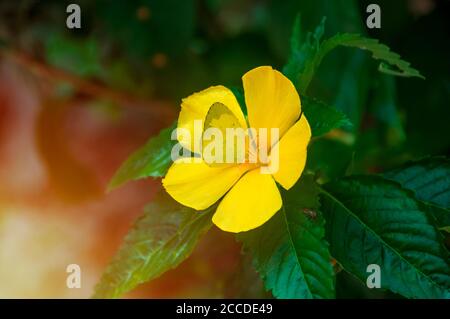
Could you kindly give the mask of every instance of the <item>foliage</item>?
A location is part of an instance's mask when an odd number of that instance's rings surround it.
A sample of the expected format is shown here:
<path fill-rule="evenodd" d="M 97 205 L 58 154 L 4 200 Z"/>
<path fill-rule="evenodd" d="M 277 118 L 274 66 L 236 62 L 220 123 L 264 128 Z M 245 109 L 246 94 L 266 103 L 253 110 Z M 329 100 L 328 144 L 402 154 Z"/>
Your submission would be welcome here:
<path fill-rule="evenodd" d="M 277 298 L 333 298 L 335 294 L 334 289 L 334 275 L 327 243 L 324 239 L 325 231 L 324 226 L 325 222 L 319 211 L 318 190 L 312 176 L 304 176 L 294 189 L 284 193 L 284 206 L 281 211 L 267 223 L 257 229 L 238 235 L 238 239 L 243 242 L 244 246 L 254 257 L 255 267 L 265 281 L 266 288 Z"/>
<path fill-rule="evenodd" d="M 329 132 L 333 129 L 342 127 L 351 128 L 352 124 L 345 114 L 335 108 L 315 99 L 309 98 L 303 95 L 302 100 L 302 110 L 304 113 L 310 124 L 313 136 L 319 136 Z"/>
<path fill-rule="evenodd" d="M 373 176 L 354 176 L 324 185 L 322 200 L 322 209 L 327 219 L 327 232 L 332 254 L 345 269 L 363 281 L 367 278 L 367 265 L 376 264 L 382 268 L 381 286 L 409 298 L 450 298 L 450 270 L 448 254 L 443 243 L 443 238 L 435 226 L 427 208 L 415 199 L 412 193 L 401 188 L 398 184 Z"/>
<path fill-rule="evenodd" d="M 386 172 L 383 176 L 401 184 L 403 188 L 413 191 L 416 197 L 424 203 L 432 213 L 436 219 L 439 227 L 446 228 L 450 228 L 450 187 L 450 162 L 447 158 L 441 157 L 435 157 L 433 158 L 425 158 L 421 160 L 407 163 L 403 167 Z"/>
<path fill-rule="evenodd" d="M 150 138 L 148 142 L 141 148 L 133 153 L 122 165 L 115 174 L 110 183 L 108 189 L 111 190 L 120 186 L 129 181 L 149 177 L 159 177 L 164 176 L 171 163 L 170 153 L 175 142 L 171 140 L 171 134 L 175 127 L 175 124 L 163 130 L 162 129 L 158 136 Z"/>
<path fill-rule="evenodd" d="M 449 25 L 444 3 L 437 3 L 435 11 L 423 16 L 412 15 L 401 2 L 383 1 L 383 29 L 366 30 L 362 8 L 367 1 L 334 0 L 298 1 L 260 1 L 256 6 L 247 1 L 172 1 L 139 0 L 122 2 L 79 0 L 83 11 L 82 29 L 67 31 L 64 1 L 25 2 L 12 14 L 8 3 L 0 4 L 2 19 L 1 50 L 12 48 L 30 53 L 42 51 L 39 57 L 48 66 L 69 75 L 71 87 L 60 86 L 67 101 L 87 98 L 79 86 L 109 91 L 100 97 L 90 96 L 93 105 L 105 102 L 121 107 L 122 97 L 134 96 L 146 99 L 166 99 L 178 104 L 181 98 L 211 85 L 222 84 L 232 89 L 245 115 L 246 109 L 240 76 L 255 66 L 273 65 L 291 79 L 301 96 L 302 110 L 309 122 L 313 137 L 309 145 L 305 172 L 293 189 L 282 192 L 284 206 L 273 218 L 259 228 L 236 236 L 270 294 L 277 298 L 330 298 L 346 296 L 362 296 L 422 298 L 450 298 L 450 283 L 448 247 L 450 228 L 450 161 L 446 155 L 450 149 L 448 129 L 449 63 L 450 42 L 442 40 Z M 210 227 L 214 207 L 199 213 L 176 203 L 162 192 L 147 207 L 131 229 L 97 286 L 94 298 L 121 297 L 138 285 L 158 277 L 187 258 Z M 40 111 L 36 128 L 38 148 L 50 178 L 71 197 L 84 198 L 99 193 L 92 174 L 72 156 L 60 124 L 65 108 L 52 100 Z M 171 163 L 170 152 L 175 142 L 170 139 L 175 123 L 150 139 L 123 163 L 107 187 L 112 190 L 134 180 L 163 177 Z M 381 291 L 366 288 L 367 266 L 373 263 L 381 266 Z M 26 25 L 17 25 L 23 20 L 31 21 Z M 413 68 L 400 54 L 420 70 Z"/>
<path fill-rule="evenodd" d="M 386 45 L 380 44 L 378 40 L 363 37 L 357 34 L 338 34 L 321 42 L 324 32 L 325 18 L 318 26 L 313 33 L 308 33 L 303 41 L 299 41 L 300 35 L 300 18 L 298 17 L 295 23 L 291 43 L 291 53 L 288 62 L 283 71 L 303 93 L 306 91 L 311 81 L 314 74 L 325 56 L 338 46 L 348 46 L 370 51 L 374 59 L 388 63 L 389 64 L 381 63 L 379 66 L 379 71 L 399 76 L 423 78 L 418 71 L 412 68 L 408 62 L 401 60 L 399 55 L 391 51 Z M 397 70 L 390 68 L 388 65 L 396 66 Z"/>
<path fill-rule="evenodd" d="M 282 192 L 283 207 L 272 219 L 259 228 L 238 234 L 237 238 L 243 245 L 244 252 L 251 254 L 254 266 L 263 280 L 266 288 L 277 298 L 334 298 L 336 294 L 336 281 L 332 261 L 334 257 L 344 270 L 364 282 L 368 276 L 367 269 L 368 264 L 379 264 L 382 270 L 380 287 L 409 298 L 450 298 L 450 271 L 448 253 L 441 229 L 448 229 L 449 213 L 450 166 L 447 158 L 427 158 L 387 172 L 382 175 L 361 175 L 343 176 L 362 169 L 353 152 L 365 153 L 361 139 L 371 136 L 362 134 L 355 145 L 353 132 L 359 129 L 360 119 L 317 99 L 304 95 L 325 56 L 338 46 L 350 47 L 370 51 L 374 59 L 381 61 L 377 71 L 397 76 L 424 78 L 421 74 L 386 46 L 373 39 L 350 33 L 338 34 L 323 40 L 325 32 L 325 19 L 311 32 L 304 34 L 298 15 L 292 32 L 290 56 L 282 72 L 293 81 L 301 94 L 303 111 L 311 125 L 312 133 L 317 139 L 310 144 L 307 169 L 316 175 L 305 174 L 291 190 Z M 191 252 L 197 239 L 210 225 L 211 209 L 199 214 L 177 205 L 157 201 L 137 223 L 108 269 L 97 289 L 96 297 L 115 297 L 175 266 Z M 126 161 L 111 182 L 112 188 L 131 180 L 152 176 L 163 176 L 169 164 L 169 127 Z M 380 97 L 372 101 L 367 110 L 358 112 L 373 112 L 387 127 L 395 128 L 398 139 L 389 141 L 401 141 L 404 133 L 395 108 L 394 84 L 383 76 L 375 77 L 378 81 L 372 90 L 381 92 Z M 166 239 L 155 242 L 160 233 L 159 228 L 167 218 L 178 220 Z M 244 100 L 240 87 L 233 87 L 233 91 L 245 112 Z M 332 157 L 341 152 L 340 159 Z"/>
<path fill-rule="evenodd" d="M 144 213 L 135 223 L 132 229 L 126 237 L 123 244 L 103 275 L 95 291 L 94 298 L 111 298 L 118 297 L 140 284 L 155 278 L 170 269 L 175 267 L 188 257 L 201 237 L 211 226 L 211 209 L 200 212 L 187 208 L 177 203 L 166 194 L 162 194 L 144 209 Z"/>

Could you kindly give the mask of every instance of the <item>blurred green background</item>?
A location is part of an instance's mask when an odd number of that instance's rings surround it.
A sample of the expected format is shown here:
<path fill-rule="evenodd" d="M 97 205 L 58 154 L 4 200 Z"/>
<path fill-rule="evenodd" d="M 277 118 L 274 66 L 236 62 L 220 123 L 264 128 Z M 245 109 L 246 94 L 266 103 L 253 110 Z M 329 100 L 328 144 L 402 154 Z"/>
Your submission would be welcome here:
<path fill-rule="evenodd" d="M 241 75 L 255 66 L 269 64 L 280 70 L 289 52 L 289 39 L 296 14 L 301 13 L 304 30 L 312 30 L 320 21 L 323 16 L 327 17 L 326 36 L 341 32 L 355 32 L 378 38 L 415 67 L 426 77 L 426 82 L 419 79 L 397 79 L 375 72 L 367 53 L 345 48 L 339 49 L 325 60 L 308 94 L 320 98 L 345 111 L 358 129 L 365 133 L 358 136 L 357 144 L 366 152 L 376 152 L 369 157 L 375 162 L 391 159 L 399 154 L 399 144 L 404 155 L 416 157 L 426 154 L 439 154 L 449 152 L 450 134 L 447 126 L 449 115 L 450 65 L 449 52 L 449 2 L 429 0 L 377 1 L 382 11 L 382 29 L 367 29 L 364 22 L 368 15 L 365 9 L 372 1 L 337 0 L 333 1 L 206 0 L 166 1 L 149 0 L 131 1 L 76 1 L 82 9 L 82 30 L 68 30 L 65 26 L 65 8 L 70 1 L 42 1 L 25 0 L 16 2 L 3 1 L 0 6 L 2 39 L 9 45 L 29 52 L 50 64 L 81 76 L 101 81 L 112 87 L 145 97 L 171 99 L 178 105 L 179 99 L 213 84 L 240 86 Z M 377 147 L 383 147 L 382 155 L 377 152 Z"/>

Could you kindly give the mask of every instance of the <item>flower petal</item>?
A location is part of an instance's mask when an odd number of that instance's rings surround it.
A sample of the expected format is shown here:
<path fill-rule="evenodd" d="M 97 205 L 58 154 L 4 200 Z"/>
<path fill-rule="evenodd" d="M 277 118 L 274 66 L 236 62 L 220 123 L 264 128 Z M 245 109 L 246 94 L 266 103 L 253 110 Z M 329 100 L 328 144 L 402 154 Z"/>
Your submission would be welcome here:
<path fill-rule="evenodd" d="M 190 138 L 178 131 L 178 139 L 182 146 L 192 151 L 194 150 L 195 143 L 201 143 L 203 129 L 203 125 L 207 114 L 211 106 L 216 103 L 220 103 L 224 105 L 235 115 L 242 127 L 247 127 L 245 118 L 235 97 L 231 90 L 223 86 L 213 86 L 201 91 L 193 94 L 182 100 L 181 110 L 178 121 L 178 129 L 182 129 L 187 130 L 190 134 Z M 194 120 L 202 120 L 201 131 L 195 133 L 200 136 L 195 136 L 194 131 Z"/>
<path fill-rule="evenodd" d="M 253 229 L 263 224 L 271 218 L 282 206 L 282 201 L 280 193 L 271 175 L 265 174 L 261 174 L 259 169 L 254 169 L 245 174 L 233 187 L 225 196 L 219 205 L 216 212 L 213 217 L 213 223 L 223 230 L 236 233 Z"/>
<path fill-rule="evenodd" d="M 185 162 L 181 159 L 173 163 L 162 182 L 165 189 L 175 200 L 184 205 L 199 210 L 206 209 L 220 199 L 245 172 L 246 170 L 245 166 L 239 165 L 233 165 L 214 167 L 208 166 L 204 161 L 197 159 L 200 162 Z"/>
<path fill-rule="evenodd" d="M 262 66 L 254 69 L 246 73 L 243 77 L 243 83 L 250 127 L 255 128 L 279 128 L 279 135 L 280 137 L 293 125 L 300 115 L 301 108 L 299 95 L 291 81 L 281 73 L 269 66 Z"/>
<path fill-rule="evenodd" d="M 275 158 L 278 151 L 278 164 L 279 162 L 278 170 L 273 175 L 276 181 L 286 189 L 288 189 L 292 187 L 300 177 L 305 166 L 307 155 L 307 147 L 311 137 L 311 130 L 308 122 L 305 116 L 303 114 L 299 121 L 293 125 L 273 148 L 271 152 L 271 161 L 276 160 Z"/>
<path fill-rule="evenodd" d="M 221 103 L 217 102 L 211 106 L 206 116 L 204 124 L 204 131 L 202 149 L 203 150 L 202 157 L 209 166 L 214 166 L 235 163 L 244 163 L 249 138 L 247 128 L 242 126 L 239 120 L 228 107 Z M 230 141 L 226 140 L 230 137 Z M 218 134 L 221 136 L 216 136 Z"/>

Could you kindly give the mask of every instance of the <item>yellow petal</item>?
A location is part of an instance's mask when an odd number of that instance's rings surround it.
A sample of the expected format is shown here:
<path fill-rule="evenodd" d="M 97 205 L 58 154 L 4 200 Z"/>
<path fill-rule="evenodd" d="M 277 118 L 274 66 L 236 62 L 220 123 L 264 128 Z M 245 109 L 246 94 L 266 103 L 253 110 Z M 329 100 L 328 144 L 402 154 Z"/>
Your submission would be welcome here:
<path fill-rule="evenodd" d="M 307 147 L 311 137 L 311 130 L 306 118 L 303 114 L 299 121 L 293 125 L 273 148 L 271 152 L 271 161 L 275 161 L 277 156 L 279 165 L 277 170 L 273 175 L 276 181 L 286 189 L 290 188 L 294 185 L 301 175 L 305 166 L 307 155 Z"/>
<path fill-rule="evenodd" d="M 215 167 L 211 167 L 198 158 L 199 162 L 183 162 L 183 160 L 179 160 L 172 164 L 162 182 L 165 189 L 175 200 L 184 205 L 199 210 L 205 209 L 213 204 L 225 194 L 231 187 L 242 175 L 246 170 L 245 166 L 239 165 L 234 165 Z"/>
<path fill-rule="evenodd" d="M 231 163 L 243 163 L 245 160 L 248 138 L 246 127 L 242 127 L 239 120 L 227 106 L 219 102 L 217 102 L 211 106 L 205 118 L 204 127 L 205 133 L 203 137 L 202 149 L 203 151 L 203 158 L 208 165 L 211 166 L 225 165 Z M 212 133 L 221 135 L 219 136 L 215 136 L 212 139 Z M 210 147 L 214 152 L 207 151 Z M 215 129 L 214 132 L 210 130 Z"/>
<path fill-rule="evenodd" d="M 225 196 L 219 205 L 216 212 L 213 217 L 213 223 L 223 230 L 236 233 L 253 229 L 263 224 L 271 218 L 282 206 L 282 199 L 276 184 L 271 175 L 265 174 L 261 174 L 259 169 L 254 169 L 245 174 L 233 187 Z"/>
<path fill-rule="evenodd" d="M 246 127 L 246 121 L 238 103 L 232 91 L 223 86 L 214 86 L 199 92 L 195 93 L 182 100 L 181 111 L 178 120 L 178 129 L 182 129 L 178 133 L 178 139 L 182 146 L 194 152 L 194 147 L 195 143 L 201 143 L 204 122 L 207 114 L 211 106 L 216 103 L 220 103 L 224 105 L 233 113 L 240 123 L 241 127 Z M 194 120 L 198 120 L 202 121 L 201 130 L 194 133 Z M 185 130 L 190 133 L 190 138 L 181 132 Z"/>
<path fill-rule="evenodd" d="M 269 66 L 263 66 L 254 69 L 246 73 L 243 77 L 243 83 L 250 127 L 255 128 L 279 128 L 279 136 L 281 137 L 295 122 L 299 118 L 301 111 L 300 98 L 294 86 L 291 81 L 278 71 L 273 69 Z"/>

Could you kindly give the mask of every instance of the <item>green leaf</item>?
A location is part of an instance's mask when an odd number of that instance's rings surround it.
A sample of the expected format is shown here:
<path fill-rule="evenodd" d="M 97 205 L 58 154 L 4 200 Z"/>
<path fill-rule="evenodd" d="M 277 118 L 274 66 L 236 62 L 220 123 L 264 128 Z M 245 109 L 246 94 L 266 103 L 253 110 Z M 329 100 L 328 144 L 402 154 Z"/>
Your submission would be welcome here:
<path fill-rule="evenodd" d="M 163 177 L 172 162 L 171 157 L 171 151 L 176 142 L 171 140 L 171 135 L 176 126 L 176 122 L 173 125 L 161 131 L 158 136 L 150 138 L 150 139 L 144 146 L 133 153 L 120 167 L 108 185 L 108 192 L 120 186 L 129 181 L 149 177 Z"/>
<path fill-rule="evenodd" d="M 388 46 L 382 44 L 376 39 L 367 38 L 357 34 L 346 33 L 344 34 L 338 34 L 322 42 L 315 56 L 305 64 L 303 73 L 300 76 L 299 81 L 301 88 L 306 89 L 322 60 L 327 54 L 338 46 L 353 47 L 372 52 L 372 58 L 386 63 L 380 63 L 379 71 L 394 75 L 406 77 L 418 77 L 424 79 L 420 72 L 410 66 L 410 63 L 400 59 L 400 55 L 391 51 Z M 388 68 L 387 63 L 392 67 Z M 391 68 L 393 67 L 397 68 L 396 70 Z"/>
<path fill-rule="evenodd" d="M 450 159 L 443 157 L 430 157 L 415 161 L 409 162 L 402 167 L 390 171 L 383 174 L 385 178 L 394 180 L 401 184 L 403 188 L 409 189 L 413 191 L 418 199 L 446 208 L 450 208 Z"/>
<path fill-rule="evenodd" d="M 433 224 L 433 220 L 421 203 L 415 199 L 411 192 L 402 188 L 399 184 L 377 176 L 353 176 L 325 185 L 322 198 L 322 209 L 327 220 L 327 234 L 330 244 L 331 253 L 346 270 L 365 282 L 368 275 L 366 269 L 369 264 L 378 264 L 381 269 L 381 287 L 410 298 L 450 298 L 450 271 L 448 253 L 443 244 L 442 236 Z"/>
<path fill-rule="evenodd" d="M 277 298 L 334 298 L 334 275 L 327 243 L 324 239 L 324 220 L 318 211 L 318 193 L 316 185 L 311 176 L 303 176 L 299 183 L 288 192 L 284 192 L 283 197 L 284 206 L 274 217 L 262 226 L 254 230 L 239 234 L 238 239 L 243 242 L 244 248 L 250 251 L 253 256 L 255 268 L 263 279 L 266 287 Z"/>
<path fill-rule="evenodd" d="M 289 52 L 289 42 L 285 40 L 292 35 L 292 28 L 296 16 L 301 12 L 302 24 L 303 30 L 312 30 L 323 17 L 327 17 L 327 33 L 334 34 L 339 31 L 344 32 L 362 32 L 367 29 L 361 18 L 361 11 L 360 6 L 357 1 L 339 0 L 332 1 L 326 0 L 307 1 L 291 0 L 285 0 L 281 1 L 272 1 L 268 2 L 267 11 L 267 34 L 269 42 L 276 55 L 282 57 L 287 57 Z"/>
<path fill-rule="evenodd" d="M 395 181 L 401 184 L 403 188 L 409 189 L 414 192 L 416 197 L 422 201 L 426 202 L 430 208 L 431 213 L 436 217 L 439 227 L 445 227 L 450 226 L 450 160 L 444 157 L 432 157 L 408 163 L 402 167 L 383 174 L 384 177 Z"/>
<path fill-rule="evenodd" d="M 391 51 L 386 45 L 379 43 L 379 40 L 364 37 L 358 34 L 349 33 L 337 34 L 323 41 L 322 40 L 325 26 L 325 19 L 324 17 L 313 33 L 308 33 L 303 39 L 301 32 L 301 21 L 299 15 L 295 21 L 291 38 L 291 49 L 289 58 L 287 64 L 283 67 L 283 72 L 294 84 L 300 92 L 306 92 L 311 81 L 322 60 L 327 54 L 338 46 L 353 47 L 370 51 L 374 59 L 381 61 L 378 71 L 393 75 L 408 77 L 414 77 L 425 78 L 415 69 L 410 67 L 410 63 L 400 59 L 400 55 Z"/>
<path fill-rule="evenodd" d="M 320 42 L 323 36 L 325 25 L 325 18 L 323 18 L 320 24 L 316 28 L 314 32 L 308 32 L 304 38 L 302 38 L 301 31 L 301 22 L 300 15 L 298 15 L 295 21 L 291 38 L 291 49 L 287 64 L 283 68 L 283 74 L 292 81 L 297 88 L 301 88 L 300 92 L 305 92 L 307 86 L 302 85 L 300 77 L 306 67 L 307 63 L 317 55 L 320 47 Z"/>
<path fill-rule="evenodd" d="M 364 50 L 371 51 L 373 59 L 380 60 L 382 61 L 379 66 L 379 71 L 384 73 L 406 77 L 418 77 L 422 79 L 425 79 L 418 70 L 410 67 L 410 63 L 401 59 L 399 54 L 392 52 L 388 46 L 380 43 L 377 39 L 367 38 L 357 34 L 338 34 L 326 41 L 322 47 L 324 51 L 330 50 L 339 45 L 341 46 L 354 47 Z"/>
<path fill-rule="evenodd" d="M 306 32 L 314 29 L 324 16 L 327 17 L 324 39 L 339 32 L 364 33 L 367 29 L 360 16 L 360 8 L 356 1 L 339 0 L 335 1 L 320 0 L 311 2 L 294 0 L 272 2 L 270 9 L 270 26 L 269 35 L 271 43 L 275 45 L 274 49 L 278 52 L 280 56 L 290 58 L 289 53 L 289 47 L 295 48 L 292 43 L 296 40 L 302 43 Z M 363 110 L 367 104 L 366 100 L 371 77 L 368 73 L 374 69 L 370 67 L 371 62 L 369 56 L 360 50 L 351 50 L 342 49 L 333 51 L 333 58 L 325 59 L 314 75 L 313 81 L 307 91 L 298 91 L 302 94 L 317 97 L 345 113 L 351 121 L 355 129 L 359 127 Z M 294 20 L 297 12 L 301 12 L 301 29 L 298 23 L 299 35 L 296 37 L 293 31 Z M 299 72 L 290 79 L 298 82 Z M 291 43 L 285 40 L 291 35 Z M 300 85 L 295 83 L 298 90 Z"/>
<path fill-rule="evenodd" d="M 211 227 L 212 208 L 199 212 L 181 205 L 176 202 L 165 193 L 160 193 L 159 197 L 145 208 L 144 213 L 138 220 L 125 238 L 124 242 L 103 275 L 95 290 L 93 298 L 116 298 L 131 290 L 140 284 L 156 278 L 165 272 L 177 266 L 190 255 L 200 238 Z"/>
<path fill-rule="evenodd" d="M 352 124 L 345 114 L 335 108 L 315 99 L 309 98 L 305 96 L 302 96 L 302 109 L 311 127 L 312 135 L 315 136 L 319 136 L 324 134 L 336 128 L 345 127 L 352 127 Z"/>
<path fill-rule="evenodd" d="M 435 220 L 436 223 L 440 230 L 443 230 L 447 232 L 450 232 L 450 210 L 431 204 L 427 204 L 426 207 L 428 208 L 428 212 L 434 216 Z"/>

